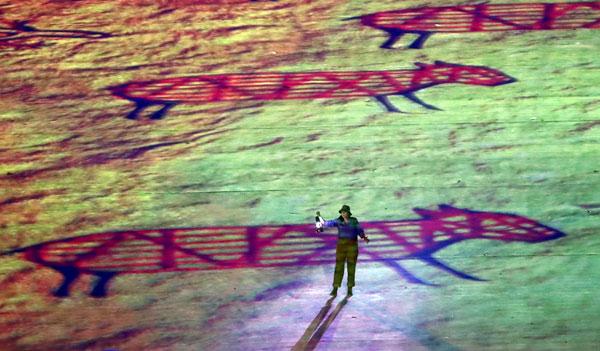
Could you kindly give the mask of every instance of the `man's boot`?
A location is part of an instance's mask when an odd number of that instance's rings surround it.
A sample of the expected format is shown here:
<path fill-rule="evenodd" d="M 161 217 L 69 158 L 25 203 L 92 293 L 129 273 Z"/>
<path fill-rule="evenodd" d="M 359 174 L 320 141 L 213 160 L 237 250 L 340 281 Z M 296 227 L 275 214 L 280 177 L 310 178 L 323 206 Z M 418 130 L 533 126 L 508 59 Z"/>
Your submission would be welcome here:
<path fill-rule="evenodd" d="M 337 292 L 338 288 L 336 287 L 334 287 L 331 292 L 330 295 L 333 296 L 337 296 Z"/>
<path fill-rule="evenodd" d="M 353 295 L 352 291 L 352 287 L 348 287 L 347 292 L 347 296 L 351 296 Z"/>

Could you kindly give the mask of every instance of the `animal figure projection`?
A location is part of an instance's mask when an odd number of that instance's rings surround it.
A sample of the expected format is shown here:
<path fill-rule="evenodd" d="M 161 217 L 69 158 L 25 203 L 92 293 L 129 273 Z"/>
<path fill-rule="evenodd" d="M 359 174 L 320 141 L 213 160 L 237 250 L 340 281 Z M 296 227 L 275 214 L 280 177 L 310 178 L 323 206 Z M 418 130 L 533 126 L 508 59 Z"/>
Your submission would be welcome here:
<path fill-rule="evenodd" d="M 435 33 L 451 33 L 497 31 L 515 31 L 582 29 L 600 29 L 600 1 L 592 2 L 548 3 L 479 4 L 436 7 L 424 7 L 380 12 L 350 18 L 346 20 L 359 19 L 362 25 L 385 31 L 389 34 L 389 38 L 379 47 L 389 49 L 405 34 L 409 33 L 418 35 L 417 39 L 410 44 L 409 48 L 420 49 L 428 38 Z"/>
<path fill-rule="evenodd" d="M 135 102 L 135 109 L 126 116 L 130 119 L 136 119 L 143 110 L 152 105 L 163 106 L 151 115 L 151 119 L 161 119 L 169 109 L 180 103 L 200 104 L 222 101 L 316 99 L 349 99 L 363 97 L 373 97 L 378 101 L 390 112 L 401 112 L 387 100 L 389 95 L 401 95 L 429 109 L 438 109 L 422 101 L 414 95 L 416 91 L 437 85 L 452 83 L 486 86 L 496 86 L 513 82 L 516 80 L 498 70 L 481 66 L 469 66 L 436 61 L 432 64 L 416 63 L 417 69 L 411 69 L 383 71 L 311 72 L 280 73 L 276 72 L 264 73 L 205 75 L 134 82 L 127 83 L 109 88 L 115 96 Z"/>
<path fill-rule="evenodd" d="M 91 293 L 95 297 L 106 296 L 108 282 L 117 274 L 153 273 L 183 271 L 199 271 L 250 268 L 319 265 L 335 262 L 336 235 L 316 232 L 313 224 L 292 225 L 236 226 L 139 230 L 99 233 L 40 243 L 32 246 L 16 249 L 3 254 L 21 253 L 28 261 L 54 269 L 63 275 L 65 281 L 53 292 L 56 297 L 68 297 L 70 286 L 82 272 L 98 276 Z M 430 284 L 414 276 L 399 264 L 398 260 L 417 259 L 461 278 L 475 280 L 480 279 L 452 268 L 435 258 L 433 254 L 447 246 L 471 239 L 486 239 L 509 242 L 514 241 L 536 243 L 564 237 L 564 233 L 535 221 L 515 214 L 475 211 L 441 204 L 437 210 L 414 208 L 421 218 L 390 221 L 361 222 L 372 242 L 361 248 L 361 261 L 383 262 L 413 283 Z"/>
<path fill-rule="evenodd" d="M 89 39 L 101 39 L 113 36 L 108 33 L 83 30 L 67 30 L 45 29 L 39 29 L 28 24 L 28 21 L 12 21 L 0 20 L 0 47 L 29 48 L 35 48 L 44 45 L 44 40 L 53 39 L 78 38 Z"/>

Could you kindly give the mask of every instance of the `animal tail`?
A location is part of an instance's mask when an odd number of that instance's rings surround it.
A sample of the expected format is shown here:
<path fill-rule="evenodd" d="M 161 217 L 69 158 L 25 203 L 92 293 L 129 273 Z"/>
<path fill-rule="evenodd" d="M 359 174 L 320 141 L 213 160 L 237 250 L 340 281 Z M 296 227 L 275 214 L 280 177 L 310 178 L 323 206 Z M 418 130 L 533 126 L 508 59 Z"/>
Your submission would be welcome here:
<path fill-rule="evenodd" d="M 23 252 L 28 248 L 17 248 L 15 249 L 3 251 L 0 251 L 0 256 L 7 256 L 12 255 Z"/>
<path fill-rule="evenodd" d="M 362 18 L 364 16 L 356 16 L 354 17 L 343 18 L 340 20 L 345 21 L 358 20 Z"/>
<path fill-rule="evenodd" d="M 109 86 L 107 89 L 110 93 L 116 96 L 127 99 L 126 88 L 127 84 L 121 84 L 119 85 Z"/>

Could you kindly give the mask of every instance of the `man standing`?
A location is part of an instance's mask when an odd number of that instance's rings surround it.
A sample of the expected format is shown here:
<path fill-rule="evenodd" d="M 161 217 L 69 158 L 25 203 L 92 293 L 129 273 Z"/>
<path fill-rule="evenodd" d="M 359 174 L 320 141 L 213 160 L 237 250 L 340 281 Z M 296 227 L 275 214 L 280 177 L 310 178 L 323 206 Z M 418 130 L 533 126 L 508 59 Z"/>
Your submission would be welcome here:
<path fill-rule="evenodd" d="M 347 262 L 348 272 L 347 287 L 348 285 L 347 295 L 352 297 L 352 289 L 355 285 L 355 275 L 358 253 L 358 235 L 368 243 L 370 241 L 359 224 L 358 219 L 352 216 L 349 205 L 343 205 L 339 212 L 341 214 L 337 219 L 325 221 L 320 217 L 320 212 L 317 212 L 317 216 L 321 219 L 321 223 L 323 227 L 338 227 L 338 239 L 336 247 L 336 261 L 333 284 L 333 289 L 329 295 L 337 296 L 337 290 L 340 286 L 343 278 L 345 266 Z"/>

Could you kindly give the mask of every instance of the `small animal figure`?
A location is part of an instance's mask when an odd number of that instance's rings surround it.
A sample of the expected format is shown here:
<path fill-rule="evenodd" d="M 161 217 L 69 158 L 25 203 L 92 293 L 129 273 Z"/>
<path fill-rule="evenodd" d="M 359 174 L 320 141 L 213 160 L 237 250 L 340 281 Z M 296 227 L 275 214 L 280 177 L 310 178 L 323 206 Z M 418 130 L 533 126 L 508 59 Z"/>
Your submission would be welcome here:
<path fill-rule="evenodd" d="M 397 40 L 407 33 L 418 34 L 417 39 L 413 41 L 409 48 L 420 49 L 428 38 L 435 33 L 449 33 L 499 31 L 515 31 L 582 29 L 600 29 L 600 1 L 587 2 L 543 3 L 480 4 L 437 7 L 425 7 L 379 12 L 346 19 L 347 20 L 359 19 L 362 25 L 385 31 L 389 34 L 389 38 L 380 47 L 386 49 L 392 49 Z"/>
<path fill-rule="evenodd" d="M 118 274 L 151 274 L 163 272 L 220 270 L 227 269 L 317 265 L 328 264 L 335 261 L 336 236 L 325 233 L 316 232 L 313 224 L 237 226 L 135 230 L 99 233 L 45 242 L 5 252 L 4 255 L 19 253 L 28 261 L 56 270 L 63 275 L 63 283 L 53 292 L 56 297 L 68 297 L 71 284 L 83 273 L 95 275 L 97 279 L 91 291 L 91 296 L 98 297 L 106 296 L 108 282 Z M 422 218 L 389 221 L 361 222 L 362 226 L 371 238 L 371 244 L 361 247 L 361 261 L 381 262 L 390 266 L 410 282 L 433 285 L 415 277 L 399 264 L 398 260 L 417 259 L 463 279 L 482 280 L 450 267 L 433 256 L 437 251 L 465 240 L 476 239 L 485 239 L 509 242 L 513 241 L 535 243 L 561 238 L 566 235 L 560 231 L 519 215 L 504 213 L 474 211 L 443 204 L 434 210 L 415 208 L 414 211 Z"/>
<path fill-rule="evenodd" d="M 109 33 L 81 30 L 65 30 L 39 29 L 28 24 L 28 21 L 12 21 L 0 20 L 0 33 L 0 46 L 29 47 L 37 47 L 41 46 L 41 42 L 31 43 L 27 44 L 32 40 L 39 39 L 41 40 L 48 39 L 78 38 L 89 39 L 101 39 L 113 36 Z"/>
<path fill-rule="evenodd" d="M 437 85 L 452 83 L 486 86 L 495 86 L 511 83 L 517 80 L 498 70 L 481 66 L 470 66 L 436 61 L 432 64 L 416 63 L 417 69 L 412 69 L 381 71 L 337 71 L 280 73 L 276 72 L 252 73 L 237 73 L 213 75 L 206 75 L 133 82 L 115 86 L 109 88 L 113 95 L 134 102 L 136 108 L 126 116 L 130 119 L 137 119 L 140 112 L 152 105 L 163 106 L 151 115 L 150 119 L 161 119 L 170 108 L 180 103 L 199 104 L 223 101 L 309 99 L 348 99 L 362 97 L 373 97 L 390 112 L 401 112 L 387 100 L 389 95 L 401 95 L 428 109 L 439 109 L 422 101 L 414 95 L 416 91 Z"/>

